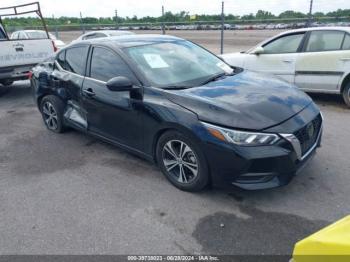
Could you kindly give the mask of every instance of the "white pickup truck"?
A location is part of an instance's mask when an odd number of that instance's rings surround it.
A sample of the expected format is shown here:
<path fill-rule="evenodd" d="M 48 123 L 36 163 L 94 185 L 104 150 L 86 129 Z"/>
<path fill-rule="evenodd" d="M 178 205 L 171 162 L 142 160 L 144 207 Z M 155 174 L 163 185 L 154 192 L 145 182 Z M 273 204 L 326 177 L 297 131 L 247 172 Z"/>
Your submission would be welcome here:
<path fill-rule="evenodd" d="M 57 50 L 53 42 L 49 37 L 46 39 L 21 39 L 11 40 L 8 35 L 1 21 L 1 17 L 8 16 L 19 15 L 24 13 L 34 12 L 38 14 L 47 32 L 46 25 L 41 13 L 39 3 L 38 2 L 29 4 L 2 8 L 0 8 L 1 13 L 0 20 L 0 84 L 7 86 L 11 85 L 14 81 L 28 79 L 30 69 L 50 56 Z M 20 11 L 23 7 L 23 12 Z M 33 6 L 32 11 L 30 8 Z"/>

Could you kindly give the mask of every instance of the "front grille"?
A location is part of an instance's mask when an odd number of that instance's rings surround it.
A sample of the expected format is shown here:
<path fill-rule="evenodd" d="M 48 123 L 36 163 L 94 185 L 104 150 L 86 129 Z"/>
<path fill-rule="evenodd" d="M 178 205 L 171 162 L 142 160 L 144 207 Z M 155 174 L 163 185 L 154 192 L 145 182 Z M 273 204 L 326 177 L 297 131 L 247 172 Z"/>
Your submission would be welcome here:
<path fill-rule="evenodd" d="M 302 155 L 303 155 L 309 151 L 311 147 L 315 144 L 319 134 L 322 124 L 322 118 L 320 113 L 317 117 L 308 124 L 299 130 L 294 133 L 294 135 L 298 138 L 299 142 L 300 142 Z"/>

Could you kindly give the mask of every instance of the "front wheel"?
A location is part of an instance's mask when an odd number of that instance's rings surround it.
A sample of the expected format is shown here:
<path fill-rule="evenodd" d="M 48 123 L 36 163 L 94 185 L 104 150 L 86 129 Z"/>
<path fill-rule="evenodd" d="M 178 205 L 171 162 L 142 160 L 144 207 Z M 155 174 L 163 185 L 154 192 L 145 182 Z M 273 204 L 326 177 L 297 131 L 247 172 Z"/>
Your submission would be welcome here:
<path fill-rule="evenodd" d="M 193 192 L 203 190 L 208 185 L 209 179 L 209 173 L 205 157 L 200 148 L 197 144 L 193 142 L 184 135 L 176 131 L 165 132 L 159 139 L 156 154 L 158 164 L 161 170 L 168 180 L 176 187 L 184 191 Z"/>
<path fill-rule="evenodd" d="M 350 107 L 350 80 L 346 85 L 344 89 L 343 90 L 343 94 L 342 92 L 344 102 L 345 102 L 348 107 Z"/>

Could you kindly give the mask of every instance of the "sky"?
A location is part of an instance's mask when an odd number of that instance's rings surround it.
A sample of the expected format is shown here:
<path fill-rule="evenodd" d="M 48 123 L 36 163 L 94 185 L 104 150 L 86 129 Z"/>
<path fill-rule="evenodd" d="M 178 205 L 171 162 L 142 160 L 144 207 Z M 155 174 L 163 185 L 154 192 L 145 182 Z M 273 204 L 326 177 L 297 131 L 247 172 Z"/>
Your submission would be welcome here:
<path fill-rule="evenodd" d="M 161 12 L 161 6 L 164 5 L 166 11 L 179 12 L 183 10 L 193 14 L 217 14 L 221 12 L 221 0 L 130 0 L 40 0 L 43 15 L 47 17 L 69 16 L 78 17 L 80 12 L 82 12 L 83 17 L 113 17 L 116 8 L 118 11 L 118 16 L 124 17 L 128 16 L 131 17 L 135 15 L 139 17 L 148 16 L 160 16 Z M 236 0 L 225 0 L 225 13 L 230 13 L 236 15 L 242 15 L 251 13 L 255 13 L 260 9 L 269 11 L 274 14 L 278 14 L 286 10 L 293 10 L 308 13 L 310 0 L 246 0 L 242 1 Z M 314 0 L 314 12 L 327 12 L 335 10 L 339 8 L 344 9 L 350 9 L 350 0 Z M 35 0 L 0 0 L 0 7 L 9 6 L 31 2 Z"/>

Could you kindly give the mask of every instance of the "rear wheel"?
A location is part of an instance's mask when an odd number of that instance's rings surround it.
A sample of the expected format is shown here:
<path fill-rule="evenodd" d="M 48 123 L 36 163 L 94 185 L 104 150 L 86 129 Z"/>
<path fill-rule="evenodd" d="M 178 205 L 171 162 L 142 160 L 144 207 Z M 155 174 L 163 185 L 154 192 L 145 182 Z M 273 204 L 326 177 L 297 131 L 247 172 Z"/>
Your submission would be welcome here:
<path fill-rule="evenodd" d="M 40 110 L 42 114 L 43 119 L 46 126 L 49 130 L 57 133 L 61 133 L 64 132 L 65 128 L 63 122 L 63 118 L 64 104 L 61 99 L 55 96 L 51 95 L 50 95 L 43 98 L 40 104 Z"/>
<path fill-rule="evenodd" d="M 344 89 L 343 90 L 343 94 L 342 92 L 344 102 L 345 102 L 348 107 L 350 107 L 350 80 L 346 85 Z"/>
<path fill-rule="evenodd" d="M 162 135 L 158 141 L 157 150 L 157 161 L 161 170 L 166 177 L 173 185 L 182 190 L 193 192 L 202 190 L 207 186 L 209 179 L 209 174 L 205 157 L 198 145 L 181 133 L 173 130 Z"/>

